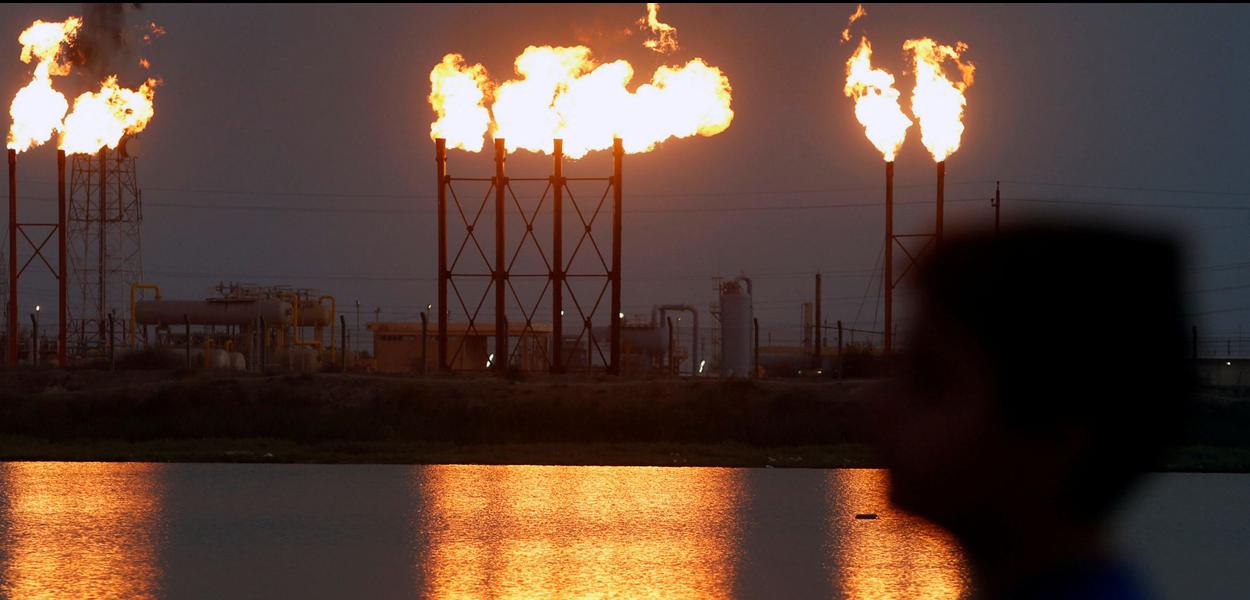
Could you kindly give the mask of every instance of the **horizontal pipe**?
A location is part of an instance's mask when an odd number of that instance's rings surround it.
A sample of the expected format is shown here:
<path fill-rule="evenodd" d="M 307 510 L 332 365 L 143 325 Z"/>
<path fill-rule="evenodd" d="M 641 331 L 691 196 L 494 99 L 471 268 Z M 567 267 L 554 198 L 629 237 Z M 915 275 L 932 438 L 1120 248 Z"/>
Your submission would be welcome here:
<path fill-rule="evenodd" d="M 293 311 L 289 302 L 278 300 L 220 301 L 188 300 L 140 300 L 135 303 L 134 320 L 140 325 L 172 325 L 183 323 L 184 314 L 193 324 L 203 326 L 250 325 L 259 317 L 263 318 L 268 325 L 277 326 L 291 324 L 293 317 Z"/>

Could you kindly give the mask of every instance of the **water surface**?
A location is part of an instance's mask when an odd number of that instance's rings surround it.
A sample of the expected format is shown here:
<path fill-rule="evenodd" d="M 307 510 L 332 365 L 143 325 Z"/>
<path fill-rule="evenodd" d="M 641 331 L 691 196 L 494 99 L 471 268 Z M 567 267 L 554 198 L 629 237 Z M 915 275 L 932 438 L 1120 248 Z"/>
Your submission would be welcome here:
<path fill-rule="evenodd" d="M 886 500 L 886 475 L 883 471 L 609 467 L 238 465 L 106 463 L 4 463 L 0 465 L 0 594 L 7 598 L 342 598 L 541 598 L 552 597 L 697 598 L 811 597 L 816 598 L 958 598 L 968 593 L 968 575 L 958 547 L 939 529 L 891 509 Z M 1250 583 L 1243 561 L 1250 556 L 1250 475 L 1161 475 L 1119 521 L 1118 538 L 1170 598 L 1231 597 Z M 878 519 L 855 519 L 869 511 Z"/>

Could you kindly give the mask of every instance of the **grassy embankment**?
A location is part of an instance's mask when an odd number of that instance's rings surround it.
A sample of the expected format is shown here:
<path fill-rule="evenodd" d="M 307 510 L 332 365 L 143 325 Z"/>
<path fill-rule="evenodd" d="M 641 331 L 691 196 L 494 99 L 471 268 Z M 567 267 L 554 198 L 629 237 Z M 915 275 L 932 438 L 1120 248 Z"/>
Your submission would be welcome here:
<path fill-rule="evenodd" d="M 411 378 L 346 375 L 282 376 L 234 376 L 174 371 L 71 371 L 11 371 L 0 375 L 0 460 L 104 460 L 290 462 L 549 464 L 854 467 L 875 466 L 862 431 L 871 403 L 864 383 L 805 380 L 751 382 L 537 378 L 520 381 L 463 377 Z M 1173 470 L 1247 471 L 1250 467 L 1250 402 L 1204 397 L 1186 441 L 1161 468 Z"/>

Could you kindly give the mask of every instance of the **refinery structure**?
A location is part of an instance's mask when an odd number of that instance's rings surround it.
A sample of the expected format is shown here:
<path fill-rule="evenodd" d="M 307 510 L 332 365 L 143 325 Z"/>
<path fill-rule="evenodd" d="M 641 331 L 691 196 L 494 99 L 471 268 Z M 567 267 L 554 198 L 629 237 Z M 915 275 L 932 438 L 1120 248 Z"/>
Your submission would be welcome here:
<path fill-rule="evenodd" d="M 941 243 L 946 159 L 959 148 L 966 89 L 972 84 L 973 65 L 961 59 L 964 45 L 946 46 L 927 38 L 907 40 L 902 49 L 913 58 L 916 80 L 911 111 L 937 167 L 934 231 L 897 235 L 893 228 L 893 161 L 914 121 L 902 110 L 893 75 L 872 65 L 869 40 L 863 37 L 846 64 L 845 94 L 854 101 L 854 114 L 885 161 L 884 323 L 878 331 L 845 330 L 822 316 L 820 275 L 816 273 L 812 301 L 801 304 L 802 341 L 796 345 L 762 344 L 750 274 L 715 280 L 714 299 L 655 304 L 647 314 L 625 314 L 622 305 L 622 253 L 632 250 L 621 216 L 627 202 L 629 157 L 682 138 L 717 136 L 733 122 L 730 79 L 717 67 L 700 58 L 656 69 L 649 82 L 627 88 L 634 67 L 624 60 L 601 62 L 587 47 L 530 46 L 515 58 L 515 79 L 498 81 L 460 54 L 447 54 L 431 71 L 429 102 L 436 116 L 429 128 L 435 159 L 437 296 L 419 320 L 367 324 L 370 337 L 349 325 L 335 297 L 299 287 L 221 282 L 207 298 L 172 298 L 162 294 L 160 282 L 143 276 L 141 226 L 144 224 L 138 136 L 153 117 L 157 79 L 148 76 L 137 88 L 108 79 L 70 103 L 55 87 L 72 67 L 63 50 L 71 45 L 82 21 L 36 22 L 20 38 L 24 61 L 35 65 L 31 83 L 14 98 L 7 152 L 9 216 L 5 249 L 5 319 L 0 346 L 7 366 L 111 364 L 147 352 L 187 367 L 259 372 L 365 370 L 385 373 L 587 373 L 633 376 L 750 377 L 761 375 L 844 374 L 844 352 L 854 345 L 871 352 L 892 352 L 895 342 L 892 291 L 919 257 Z M 54 222 L 29 218 L 25 190 L 18 190 L 18 172 L 28 161 L 24 152 L 45 144 L 57 146 L 57 217 Z M 45 270 L 57 282 L 56 306 L 39 307 L 30 316 L 19 296 L 20 281 Z M 657 21 L 652 7 L 647 48 L 662 54 L 676 50 L 675 29 Z M 520 151 L 550 157 L 550 170 L 514 173 L 507 159 Z M 493 168 L 488 173 L 462 167 L 456 156 L 489 155 Z M 55 328 L 39 328 L 40 307 L 56 313 Z M 960 76 L 952 81 L 943 68 L 951 63 Z"/>

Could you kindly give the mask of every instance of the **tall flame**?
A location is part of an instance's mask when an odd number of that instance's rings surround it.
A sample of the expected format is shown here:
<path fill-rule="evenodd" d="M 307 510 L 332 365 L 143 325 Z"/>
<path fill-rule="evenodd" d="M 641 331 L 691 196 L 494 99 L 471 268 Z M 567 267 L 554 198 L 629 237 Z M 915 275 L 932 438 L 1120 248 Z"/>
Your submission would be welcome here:
<path fill-rule="evenodd" d="M 479 64 L 464 66 L 462 55 L 449 53 L 430 72 L 431 92 L 428 99 L 438 115 L 437 119 L 431 126 L 431 139 L 445 138 L 449 148 L 458 148 L 474 152 L 480 151 L 491 120 L 484 103 L 489 82 L 485 68 Z"/>
<path fill-rule="evenodd" d="M 863 37 L 857 50 L 847 62 L 847 76 L 844 93 L 855 100 L 855 116 L 864 127 L 867 138 L 882 154 L 885 161 L 893 161 L 906 136 L 907 130 L 913 123 L 902 111 L 899 104 L 900 92 L 894 88 L 894 76 L 885 70 L 872 67 L 871 60 L 872 49 L 867 37 Z"/>
<path fill-rule="evenodd" d="M 38 20 L 20 34 L 18 39 L 22 47 L 21 60 L 25 63 L 37 60 L 31 83 L 23 88 L 14 96 L 10 108 L 12 122 L 7 139 L 7 147 L 20 152 L 48 141 L 54 133 L 61 130 L 63 117 L 68 109 L 68 103 L 64 96 L 52 87 L 51 76 L 68 74 L 70 68 L 68 64 L 62 64 L 58 59 L 64 44 L 72 39 L 81 25 L 81 19 L 70 18 L 63 22 L 46 22 Z"/>
<path fill-rule="evenodd" d="M 63 45 L 73 40 L 82 23 L 81 18 L 73 17 L 59 23 L 37 21 L 19 35 L 22 50 L 21 59 L 27 63 L 38 60 L 31 83 L 16 94 L 10 108 L 12 123 L 8 137 L 8 147 L 20 151 L 49 141 L 54 133 L 60 132 L 59 147 L 69 153 L 92 153 L 104 147 L 116 148 L 124 135 L 141 132 L 154 115 L 153 98 L 158 79 L 148 78 L 137 90 L 121 87 L 117 81 L 117 75 L 111 75 L 102 82 L 99 92 L 85 92 L 74 101 L 72 109 L 63 94 L 52 88 L 51 76 L 69 74 L 71 67 L 68 62 L 61 62 Z M 153 35 L 163 34 L 164 30 L 151 23 Z M 146 69 L 149 65 L 141 58 L 141 65 Z"/>
<path fill-rule="evenodd" d="M 660 21 L 658 17 L 659 3 L 647 3 L 647 16 L 639 19 L 638 24 L 650 30 L 655 36 L 644 41 L 644 46 L 661 54 L 667 54 L 677 50 L 678 46 L 675 27 Z"/>
<path fill-rule="evenodd" d="M 592 151 L 610 148 L 614 137 L 621 137 L 624 150 L 629 153 L 647 152 L 666 139 L 715 135 L 728 128 L 733 118 L 729 80 L 720 70 L 697 58 L 682 66 L 661 66 L 649 81 L 631 92 L 627 87 L 634 75 L 633 67 L 624 59 L 597 65 L 587 47 L 529 47 L 514 61 L 518 78 L 495 86 L 488 115 L 493 116 L 493 136 L 506 139 L 507 151 L 522 149 L 538 152 L 552 152 L 552 139 L 563 138 L 565 155 L 577 159 Z M 450 95 L 436 92 L 454 74 L 465 70 L 454 61 L 450 68 L 446 59 L 430 74 L 435 91 L 429 98 L 439 117 L 431 127 L 431 137 L 447 137 L 449 145 L 477 151 L 482 146 L 478 140 L 488 130 L 486 109 L 472 92 L 489 88 L 483 69 L 465 81 L 466 92 L 457 103 L 449 101 Z M 461 130 L 452 130 L 447 123 L 469 123 Z"/>
<path fill-rule="evenodd" d="M 920 122 L 922 142 L 937 162 L 942 162 L 959 148 L 964 126 L 962 119 L 966 103 L 965 90 L 973 84 L 974 65 L 970 62 L 961 62 L 960 55 L 968 49 L 961 41 L 954 47 L 939 44 L 930 38 L 911 39 L 904 43 L 903 50 L 911 52 L 915 69 L 916 83 L 912 96 L 912 112 Z M 962 73 L 960 81 L 953 82 L 948 79 L 943 68 L 943 61 L 951 59 Z"/>
<path fill-rule="evenodd" d="M 115 74 L 104 81 L 99 92 L 85 92 L 75 100 L 72 111 L 65 119 L 60 148 L 70 154 L 95 152 L 104 147 L 115 149 L 124 135 L 139 133 L 144 129 L 154 114 L 153 98 L 157 80 L 149 79 L 136 90 L 120 87 L 117 83 L 117 78 Z"/>

